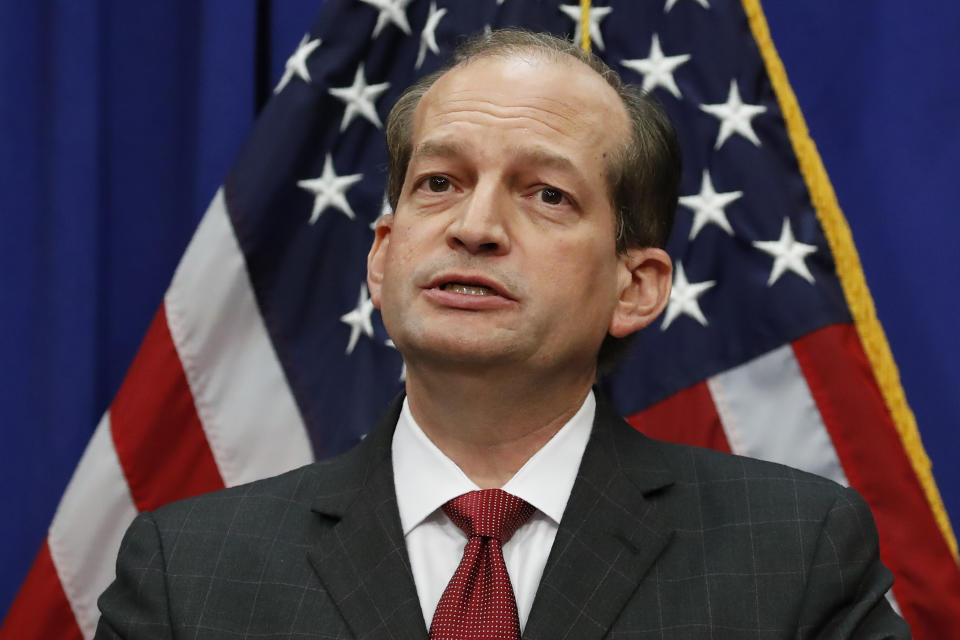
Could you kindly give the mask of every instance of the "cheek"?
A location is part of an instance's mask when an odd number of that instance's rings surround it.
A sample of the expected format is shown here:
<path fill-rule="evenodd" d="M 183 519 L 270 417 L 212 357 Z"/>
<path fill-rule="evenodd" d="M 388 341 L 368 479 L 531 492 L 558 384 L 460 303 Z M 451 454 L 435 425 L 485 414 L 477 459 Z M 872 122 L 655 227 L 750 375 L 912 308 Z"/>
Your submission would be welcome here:
<path fill-rule="evenodd" d="M 416 253 L 414 246 L 414 240 L 411 235 L 409 229 L 403 226 L 397 225 L 391 234 L 391 241 L 386 253 L 384 268 L 385 274 L 385 279 L 389 279 L 395 283 L 408 270 L 412 258 Z"/>
<path fill-rule="evenodd" d="M 392 309 L 396 313 L 409 303 L 409 299 L 415 292 L 414 280 L 417 269 L 424 261 L 428 247 L 415 229 L 396 224 L 391 234 L 391 241 L 385 255 L 383 270 L 383 283 L 381 297 L 383 310 L 389 314 Z"/>
<path fill-rule="evenodd" d="M 610 284 L 616 280 L 617 266 L 618 262 L 614 244 L 595 241 L 579 243 L 569 248 L 565 255 L 568 256 L 563 265 L 564 270 L 570 273 L 581 286 L 593 292 L 603 294 Z"/>
<path fill-rule="evenodd" d="M 612 245 L 608 251 L 593 244 L 573 244 L 565 246 L 557 246 L 557 255 L 559 259 L 545 267 L 541 282 L 548 292 L 547 297 L 553 301 L 553 306 L 562 307 L 575 318 L 581 319 L 602 317 L 606 318 L 612 311 L 616 303 L 617 293 L 617 263 Z"/>

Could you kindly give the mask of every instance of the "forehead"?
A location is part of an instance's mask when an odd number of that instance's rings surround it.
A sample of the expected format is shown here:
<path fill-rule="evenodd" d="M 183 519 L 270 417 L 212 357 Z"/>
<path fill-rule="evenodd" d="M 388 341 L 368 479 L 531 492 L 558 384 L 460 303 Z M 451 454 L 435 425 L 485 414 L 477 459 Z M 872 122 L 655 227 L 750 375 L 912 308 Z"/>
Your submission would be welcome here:
<path fill-rule="evenodd" d="M 413 141 L 415 147 L 425 138 L 435 133 L 472 125 L 496 128 L 510 134 L 515 133 L 589 148 L 604 155 L 622 143 L 629 131 L 628 118 L 620 97 L 596 72 L 576 59 L 554 59 L 535 52 L 527 54 L 485 56 L 453 68 L 438 79 L 422 98 L 414 116 Z"/>

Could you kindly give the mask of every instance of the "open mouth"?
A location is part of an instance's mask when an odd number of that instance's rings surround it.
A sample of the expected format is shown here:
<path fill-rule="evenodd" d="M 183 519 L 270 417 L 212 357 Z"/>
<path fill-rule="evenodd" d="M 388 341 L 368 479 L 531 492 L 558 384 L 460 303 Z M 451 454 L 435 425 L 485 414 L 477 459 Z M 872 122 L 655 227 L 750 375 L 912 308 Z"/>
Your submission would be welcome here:
<path fill-rule="evenodd" d="M 477 296 L 484 296 L 499 295 L 492 288 L 481 285 L 456 282 L 449 282 L 440 286 L 441 290 L 459 294 Z"/>
<path fill-rule="evenodd" d="M 513 309 L 519 304 L 509 290 L 497 281 L 482 274 L 456 273 L 447 273 L 437 276 L 424 287 L 424 295 L 436 305 L 443 308 L 470 311 L 499 311 Z"/>

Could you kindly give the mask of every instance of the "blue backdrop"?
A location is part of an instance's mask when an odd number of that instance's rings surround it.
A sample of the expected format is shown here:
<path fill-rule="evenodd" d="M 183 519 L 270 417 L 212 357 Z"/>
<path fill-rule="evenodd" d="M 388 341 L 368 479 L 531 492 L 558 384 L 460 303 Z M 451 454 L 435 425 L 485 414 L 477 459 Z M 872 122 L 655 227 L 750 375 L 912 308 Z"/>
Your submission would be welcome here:
<path fill-rule="evenodd" d="M 116 391 L 181 254 L 256 113 L 281 74 L 284 61 L 308 27 L 320 3 L 315 0 L 75 1 L 14 2 L 0 2 L 0 345 L 0 425 L 0 506 L 8 524 L 0 529 L 0 618 L 6 611 L 45 534 L 57 502 L 94 427 Z M 960 521 L 960 473 L 955 466 L 960 448 L 960 337 L 953 323 L 960 313 L 960 258 L 954 247 L 960 227 L 954 191 L 960 158 L 960 89 L 954 79 L 960 54 L 960 6 L 945 2 L 935 11 L 920 11 L 895 0 L 849 0 L 843 3 L 768 2 L 764 5 L 773 35 L 854 235 L 871 288 L 952 521 Z"/>

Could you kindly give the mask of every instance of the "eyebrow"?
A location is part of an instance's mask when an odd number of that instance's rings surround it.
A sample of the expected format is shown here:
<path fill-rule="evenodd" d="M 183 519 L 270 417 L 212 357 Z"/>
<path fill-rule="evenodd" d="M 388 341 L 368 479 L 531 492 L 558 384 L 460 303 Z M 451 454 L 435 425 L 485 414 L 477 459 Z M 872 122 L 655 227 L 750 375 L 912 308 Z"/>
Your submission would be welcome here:
<path fill-rule="evenodd" d="M 457 142 L 445 141 L 428 141 L 418 144 L 412 155 L 412 159 L 437 157 L 442 158 L 449 158 L 458 156 L 463 154 L 463 146 Z"/>
<path fill-rule="evenodd" d="M 549 167 L 574 173 L 579 175 L 581 173 L 576 165 L 568 157 L 540 148 L 531 148 L 515 146 L 509 149 L 512 158 L 524 164 Z M 460 156 L 465 153 L 463 145 L 455 141 L 428 141 L 423 142 L 416 147 L 412 155 L 412 159 L 427 158 L 450 158 Z"/>
<path fill-rule="evenodd" d="M 512 147 L 510 150 L 514 157 L 523 163 L 528 164 L 548 167 L 580 174 L 578 167 L 567 157 L 544 149 L 536 148 Z"/>

